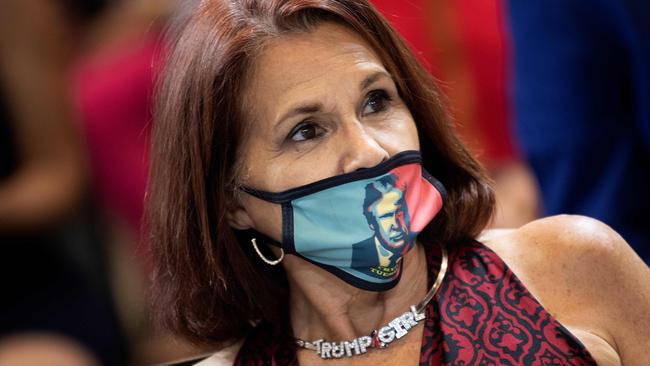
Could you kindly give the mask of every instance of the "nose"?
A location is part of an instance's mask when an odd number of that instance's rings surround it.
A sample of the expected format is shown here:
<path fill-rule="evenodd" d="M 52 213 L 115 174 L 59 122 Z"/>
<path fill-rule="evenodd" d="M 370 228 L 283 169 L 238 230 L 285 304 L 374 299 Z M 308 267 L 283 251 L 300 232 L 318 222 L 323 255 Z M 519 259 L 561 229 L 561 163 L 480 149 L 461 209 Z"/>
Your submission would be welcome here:
<path fill-rule="evenodd" d="M 395 232 L 399 231 L 400 227 L 399 217 L 398 219 L 398 217 L 394 215 L 392 218 L 392 220 L 390 222 L 390 231 L 395 231 Z"/>
<path fill-rule="evenodd" d="M 341 134 L 340 149 L 343 153 L 340 160 L 340 169 L 341 173 L 346 173 L 353 172 L 360 169 L 372 167 L 389 158 L 389 153 L 371 136 L 366 131 L 361 123 L 355 122 L 343 124 Z"/>

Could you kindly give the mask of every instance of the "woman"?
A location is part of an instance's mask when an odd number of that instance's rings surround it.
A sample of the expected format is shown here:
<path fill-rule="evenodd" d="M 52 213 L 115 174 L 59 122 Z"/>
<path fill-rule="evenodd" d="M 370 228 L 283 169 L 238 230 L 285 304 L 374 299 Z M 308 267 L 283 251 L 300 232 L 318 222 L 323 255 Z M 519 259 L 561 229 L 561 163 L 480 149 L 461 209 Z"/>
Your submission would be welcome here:
<path fill-rule="evenodd" d="M 203 1 L 183 27 L 171 51 L 160 89 L 154 138 L 149 208 L 155 262 L 155 291 L 164 325 L 181 335 L 200 344 L 224 347 L 244 339 L 234 364 L 314 364 L 344 362 L 348 364 L 485 364 L 644 365 L 650 361 L 644 350 L 650 346 L 650 273 L 620 237 L 603 224 L 583 217 L 555 217 L 533 222 L 517 230 L 476 239 L 490 217 L 495 202 L 482 169 L 457 139 L 444 115 L 435 85 L 389 25 L 364 1 L 215 1 Z"/>

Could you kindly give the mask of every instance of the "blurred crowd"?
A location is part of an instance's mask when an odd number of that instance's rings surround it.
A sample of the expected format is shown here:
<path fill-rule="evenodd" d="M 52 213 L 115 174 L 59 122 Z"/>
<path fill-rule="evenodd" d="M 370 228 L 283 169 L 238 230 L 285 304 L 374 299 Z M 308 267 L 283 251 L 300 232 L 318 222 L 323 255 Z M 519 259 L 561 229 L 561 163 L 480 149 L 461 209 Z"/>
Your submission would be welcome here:
<path fill-rule="evenodd" d="M 146 228 L 142 219 L 147 177 L 147 156 L 156 74 L 164 59 L 164 29 L 197 1 L 153 0 L 3 0 L 0 4 L 0 246 L 0 280 L 4 291 L 0 314 L 0 365 L 150 365 L 208 352 L 156 329 L 149 319 L 146 292 L 151 275 Z M 639 0 L 552 0 L 543 2 L 446 0 L 372 1 L 402 35 L 439 83 L 446 97 L 448 110 L 459 132 L 491 174 L 499 205 L 491 224 L 495 228 L 515 228 L 538 217 L 562 213 L 586 215 L 600 219 L 618 231 L 646 262 L 650 264 L 650 123 L 650 3 Z"/>

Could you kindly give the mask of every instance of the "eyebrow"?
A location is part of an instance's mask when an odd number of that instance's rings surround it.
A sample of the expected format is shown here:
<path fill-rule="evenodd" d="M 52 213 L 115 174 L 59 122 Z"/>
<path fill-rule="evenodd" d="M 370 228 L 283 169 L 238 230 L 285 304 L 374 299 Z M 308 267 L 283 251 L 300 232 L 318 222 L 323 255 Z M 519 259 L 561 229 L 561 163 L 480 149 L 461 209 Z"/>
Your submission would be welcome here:
<path fill-rule="evenodd" d="M 371 74 L 366 77 L 360 84 L 360 90 L 364 90 L 367 88 L 379 79 L 383 77 L 384 77 L 388 78 L 392 80 L 392 77 L 386 72 L 382 70 L 383 71 L 378 71 Z"/>
<path fill-rule="evenodd" d="M 302 104 L 297 106 L 293 108 L 278 119 L 278 123 L 276 123 L 276 127 L 284 121 L 292 117 L 303 114 L 307 114 L 320 112 L 323 108 L 322 104 L 317 102 L 318 103 L 312 103 Z M 392 80 L 392 78 L 387 72 L 382 70 L 383 71 L 377 71 L 367 76 L 361 81 L 359 90 L 363 91 L 364 90 L 381 78 L 384 77 L 388 78 Z"/>

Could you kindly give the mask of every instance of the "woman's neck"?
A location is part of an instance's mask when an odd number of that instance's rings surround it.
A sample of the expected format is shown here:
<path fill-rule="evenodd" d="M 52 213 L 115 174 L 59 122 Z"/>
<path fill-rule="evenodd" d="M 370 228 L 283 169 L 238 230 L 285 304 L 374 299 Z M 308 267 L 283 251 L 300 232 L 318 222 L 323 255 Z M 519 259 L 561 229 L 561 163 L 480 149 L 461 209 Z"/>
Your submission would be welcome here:
<path fill-rule="evenodd" d="M 330 273 L 303 260 L 294 256 L 287 256 L 284 261 L 290 285 L 290 314 L 294 336 L 309 341 L 323 338 L 332 341 L 339 341 L 352 339 L 369 334 L 372 330 L 377 329 L 408 310 L 410 306 L 419 303 L 427 293 L 427 269 L 425 249 L 419 243 L 403 259 L 401 280 L 393 289 L 382 292 L 374 292 L 361 290 L 349 285 Z"/>

